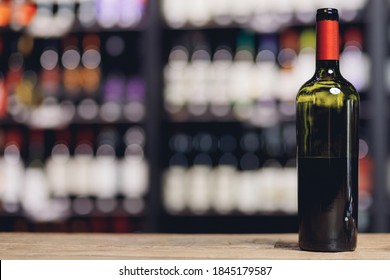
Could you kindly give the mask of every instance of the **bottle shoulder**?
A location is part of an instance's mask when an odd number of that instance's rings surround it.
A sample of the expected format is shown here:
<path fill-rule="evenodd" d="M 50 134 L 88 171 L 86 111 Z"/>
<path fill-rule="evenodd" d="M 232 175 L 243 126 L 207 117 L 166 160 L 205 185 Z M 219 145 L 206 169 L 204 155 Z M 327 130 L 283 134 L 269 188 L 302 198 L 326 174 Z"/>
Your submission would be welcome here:
<path fill-rule="evenodd" d="M 320 78 L 315 75 L 302 85 L 298 92 L 296 102 L 303 102 L 313 101 L 325 98 L 329 100 L 335 99 L 352 100 L 359 102 L 359 95 L 357 91 L 353 85 L 348 81 L 340 75 L 330 78 Z"/>

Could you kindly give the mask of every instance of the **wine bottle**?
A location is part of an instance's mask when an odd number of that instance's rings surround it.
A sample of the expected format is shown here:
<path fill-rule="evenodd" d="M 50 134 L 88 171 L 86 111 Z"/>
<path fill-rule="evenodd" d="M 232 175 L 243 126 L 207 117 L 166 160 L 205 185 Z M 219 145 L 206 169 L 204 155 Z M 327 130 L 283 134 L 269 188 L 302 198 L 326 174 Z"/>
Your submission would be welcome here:
<path fill-rule="evenodd" d="M 354 87 L 341 76 L 339 69 L 339 45 L 338 12 L 335 8 L 317 10 L 317 33 L 316 68 L 314 76 L 301 87 L 296 98 L 297 114 L 297 148 L 298 184 L 299 245 L 301 249 L 313 251 L 352 251 L 356 248 L 357 236 L 358 190 L 358 150 L 359 96 Z"/>

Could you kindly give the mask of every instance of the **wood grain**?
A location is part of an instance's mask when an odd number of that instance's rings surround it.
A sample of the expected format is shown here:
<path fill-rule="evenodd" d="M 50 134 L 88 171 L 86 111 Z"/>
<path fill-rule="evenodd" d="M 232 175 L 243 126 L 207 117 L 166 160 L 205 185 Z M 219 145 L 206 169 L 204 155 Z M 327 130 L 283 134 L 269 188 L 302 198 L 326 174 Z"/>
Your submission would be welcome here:
<path fill-rule="evenodd" d="M 101 234 L 69 234 L 17 233 L 0 233 L 0 259 L 116 259 L 271 259 L 390 259 L 390 234 L 359 234 L 358 249 L 354 252 L 326 253 L 305 252 L 298 249 L 296 234 L 245 234 L 241 235 L 221 234 Z"/>

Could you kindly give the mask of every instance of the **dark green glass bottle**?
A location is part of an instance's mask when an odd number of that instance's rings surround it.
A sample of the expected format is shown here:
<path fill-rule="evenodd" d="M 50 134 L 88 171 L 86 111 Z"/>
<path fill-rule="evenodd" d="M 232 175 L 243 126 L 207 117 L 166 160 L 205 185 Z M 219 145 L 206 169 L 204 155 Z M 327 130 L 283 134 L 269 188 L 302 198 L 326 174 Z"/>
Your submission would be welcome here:
<path fill-rule="evenodd" d="M 359 95 L 353 86 L 341 76 L 339 69 L 339 45 L 338 14 L 337 9 L 317 9 L 317 35 L 316 68 L 314 76 L 301 87 L 296 98 L 297 120 L 297 150 L 298 186 L 299 245 L 301 249 L 313 251 L 350 251 L 356 249 L 357 235 L 358 191 L 358 149 Z"/>

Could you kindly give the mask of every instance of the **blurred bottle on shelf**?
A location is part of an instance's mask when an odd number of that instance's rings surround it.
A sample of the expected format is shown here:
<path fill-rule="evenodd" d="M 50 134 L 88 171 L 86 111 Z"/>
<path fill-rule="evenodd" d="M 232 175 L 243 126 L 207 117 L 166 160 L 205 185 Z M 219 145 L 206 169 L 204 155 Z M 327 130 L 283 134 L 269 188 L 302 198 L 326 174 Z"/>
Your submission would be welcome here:
<path fill-rule="evenodd" d="M 183 108 L 186 104 L 188 96 L 188 90 L 187 79 L 188 75 L 186 75 L 189 64 L 189 51 L 185 46 L 179 45 L 174 47 L 171 51 L 169 55 L 168 62 L 164 69 L 164 80 L 165 78 L 164 93 L 165 109 L 172 114 L 178 114 Z"/>
<path fill-rule="evenodd" d="M 291 102 L 295 100 L 295 96 L 294 92 L 299 86 L 294 76 L 294 70 L 296 66 L 297 60 L 297 54 L 299 50 L 299 33 L 292 29 L 289 29 L 281 34 L 280 39 L 280 47 L 279 52 L 277 56 L 277 60 L 280 67 L 278 78 L 277 97 L 282 101 L 288 102 L 289 101 Z"/>
<path fill-rule="evenodd" d="M 92 129 L 80 128 L 78 132 L 77 131 L 76 143 L 74 151 L 74 156 L 70 158 L 69 167 L 70 167 L 69 174 L 71 174 L 69 182 L 69 194 L 78 197 L 88 196 L 92 194 L 93 186 L 92 182 L 92 178 L 94 178 L 93 167 L 94 157 L 93 159 L 94 151 L 93 143 L 94 135 Z"/>
<path fill-rule="evenodd" d="M 144 199 L 149 190 L 149 179 L 148 181 L 149 171 L 148 162 L 144 155 L 145 135 L 144 131 L 141 127 L 136 126 L 129 128 L 123 137 L 123 141 L 125 144 L 124 156 L 120 163 L 119 172 L 119 191 L 125 198 L 124 207 L 127 212 L 131 214 L 138 214 L 142 213 L 145 207 Z"/>
<path fill-rule="evenodd" d="M 0 119 L 4 119 L 7 114 L 8 96 L 8 90 L 6 86 L 6 83 L 2 74 L 1 72 L 0 74 Z"/>
<path fill-rule="evenodd" d="M 67 198 L 70 194 L 69 190 L 70 180 L 70 147 L 70 131 L 67 130 L 57 131 L 55 136 L 56 140 L 51 150 L 51 154 L 46 161 L 46 172 L 49 183 L 51 195 L 55 198 Z"/>
<path fill-rule="evenodd" d="M 262 127 L 273 126 L 278 122 L 279 118 L 277 114 L 275 99 L 276 100 L 277 87 L 276 87 L 279 71 L 276 62 L 276 57 L 278 50 L 277 38 L 273 35 L 267 35 L 260 38 L 259 43 L 258 53 L 256 57 L 256 61 L 251 72 L 251 79 L 249 82 L 253 83 L 254 91 L 254 100 L 256 100 L 255 109 L 252 117 L 250 121 L 254 125 Z"/>
<path fill-rule="evenodd" d="M 83 37 L 82 43 L 83 47 L 83 52 L 81 56 L 81 82 L 82 86 L 85 96 L 96 98 L 97 93 L 99 89 L 101 77 L 101 62 L 100 39 L 98 35 L 94 34 L 88 34 Z"/>
<path fill-rule="evenodd" d="M 21 153 L 22 153 L 21 149 L 24 144 L 23 141 L 23 137 L 20 131 L 16 130 L 9 130 L 5 132 L 2 130 L 0 135 L 1 153 L 0 163 L 1 169 L 0 173 L 1 175 L 1 191 L 0 197 L 2 204 L 2 209 L 7 213 L 14 213 L 20 210 L 20 205 L 24 190 L 24 165 Z"/>
<path fill-rule="evenodd" d="M 96 150 L 96 156 L 93 161 L 92 170 L 93 168 L 92 174 L 95 174 L 89 179 L 92 181 L 91 184 L 93 186 L 90 194 L 98 198 L 105 199 L 113 198 L 117 195 L 118 191 L 118 162 L 116 152 L 119 140 L 119 136 L 117 132 L 113 129 L 102 129 L 97 137 Z"/>
<path fill-rule="evenodd" d="M 81 80 L 80 65 L 81 59 L 80 52 L 78 48 L 79 41 L 75 36 L 71 36 L 63 39 L 63 49 L 61 57 L 61 61 L 63 68 L 62 76 L 62 80 L 63 86 L 66 91 L 67 98 L 73 100 L 77 100 L 80 98 L 81 90 Z"/>
<path fill-rule="evenodd" d="M 212 206 L 215 211 L 219 214 L 223 215 L 231 213 L 237 207 L 235 199 L 237 191 L 236 181 L 237 179 L 236 170 L 234 166 L 228 165 L 218 165 L 213 173 L 213 179 L 212 177 L 213 182 L 212 185 L 214 188 L 212 195 Z"/>
<path fill-rule="evenodd" d="M 32 130 L 29 134 L 29 159 L 26 167 L 24 171 L 24 191 L 22 197 L 22 204 L 25 215 L 34 221 L 40 222 L 44 222 L 58 220 L 64 217 L 66 209 L 64 209 L 61 201 L 53 201 L 51 198 L 50 188 L 48 179 L 45 173 L 44 165 L 45 149 L 45 136 L 43 130 Z"/>
<path fill-rule="evenodd" d="M 373 176 L 373 161 L 369 147 L 368 143 L 365 139 L 361 138 L 359 140 L 359 172 L 358 176 L 359 184 L 359 200 L 358 198 L 359 206 L 359 222 L 358 226 L 360 231 L 367 231 L 370 227 L 371 207 L 373 203 L 373 184 L 372 180 Z M 386 165 L 389 167 L 389 163 Z M 387 182 L 390 182 L 388 179 Z"/>
<path fill-rule="evenodd" d="M 4 27 L 9 25 L 11 20 L 12 12 L 10 3 L 7 1 L 1 1 L 0 4 L 0 27 Z"/>
<path fill-rule="evenodd" d="M 199 27 L 199 26 L 203 26 L 209 22 L 210 22 L 211 18 L 212 18 L 210 6 L 210 1 L 204 0 L 197 0 L 191 4 L 191 10 L 190 8 L 189 10 L 187 6 L 187 16 L 188 21 L 191 25 Z"/>
<path fill-rule="evenodd" d="M 28 33 L 35 37 L 58 37 L 62 36 L 66 34 L 71 30 L 74 25 L 76 17 L 75 15 L 76 1 L 61 0 L 57 1 L 50 0 L 48 1 L 37 1 L 36 5 L 36 11 L 29 22 L 25 25 Z"/>
<path fill-rule="evenodd" d="M 170 26 L 174 27 L 175 28 L 180 28 L 186 25 L 187 19 L 188 8 L 188 3 L 184 3 L 184 1 L 176 0 L 165 0 L 162 4 L 162 10 L 164 15 Z"/>
<path fill-rule="evenodd" d="M 187 176 L 186 193 L 187 206 L 189 210 L 193 213 L 198 215 L 203 214 L 210 210 L 211 206 L 211 190 L 210 179 L 211 167 L 209 162 L 210 160 L 207 154 L 200 154 L 194 159 L 200 161 L 198 162 L 195 161 L 193 165 L 189 168 L 187 172 Z"/>
<path fill-rule="evenodd" d="M 124 116 L 128 121 L 136 123 L 141 122 L 144 120 L 146 112 L 145 103 L 146 91 L 146 87 L 145 80 L 140 76 L 133 76 L 128 79 L 126 87 L 126 95 L 125 104 L 123 111 Z"/>
<path fill-rule="evenodd" d="M 311 74 L 312 76 L 314 61 L 315 63 L 315 54 L 316 34 L 314 29 L 310 28 L 303 30 L 299 36 L 299 50 L 296 62 L 295 71 L 295 78 L 299 84 L 304 83 Z"/>
<path fill-rule="evenodd" d="M 186 205 L 186 184 L 187 182 L 186 169 L 184 166 L 176 165 L 171 165 L 165 173 L 163 177 L 163 195 L 162 199 L 166 210 L 170 213 L 174 214 L 178 214 L 184 212 Z"/>
<path fill-rule="evenodd" d="M 228 84 L 229 80 L 229 72 L 232 65 L 233 56 L 231 50 L 228 46 L 224 45 L 220 45 L 215 52 L 213 56 L 213 61 L 211 65 L 210 73 L 209 80 L 210 78 L 209 94 L 208 94 L 210 102 L 210 110 L 211 114 L 217 117 L 224 117 L 229 114 L 231 110 L 230 106 L 229 93 L 229 88 Z"/>
<path fill-rule="evenodd" d="M 111 73 L 107 75 L 103 90 L 102 107 L 101 105 L 100 115 L 103 120 L 112 122 L 113 121 L 118 120 L 120 116 L 121 110 L 120 104 L 122 104 L 126 101 L 124 100 L 125 88 L 125 78 L 123 74 L 119 73 Z"/>
<path fill-rule="evenodd" d="M 370 61 L 367 54 L 363 52 L 363 36 L 360 30 L 356 28 L 349 28 L 344 34 L 343 38 L 344 43 L 344 47 L 342 52 L 340 56 L 340 63 L 341 71 L 343 71 L 345 77 L 355 85 L 357 90 L 364 92 L 368 89 L 369 84 L 370 72 Z"/>
<path fill-rule="evenodd" d="M 58 99 L 59 93 L 59 88 L 61 76 L 61 71 L 58 64 L 59 60 L 58 50 L 54 47 L 47 47 L 42 53 L 40 57 L 40 62 L 41 70 L 39 76 L 39 80 L 43 94 L 46 98 L 51 97 Z"/>
<path fill-rule="evenodd" d="M 185 72 L 187 84 L 187 109 L 190 114 L 196 116 L 202 116 L 206 114 L 209 96 L 207 91 L 209 87 L 210 81 L 210 77 L 207 75 L 210 74 L 211 60 L 210 48 L 202 33 L 194 33 L 191 40 L 194 44 L 194 49 L 191 56 L 191 63 L 186 67 Z"/>
<path fill-rule="evenodd" d="M 97 23 L 102 27 L 108 29 L 115 27 L 126 28 L 137 26 L 141 21 L 145 11 L 147 0 L 96 0 L 94 2 L 96 15 L 95 16 Z M 86 7 L 84 7 L 83 10 L 84 15 L 82 20 L 88 25 L 92 24 L 89 22 L 93 22 L 92 16 L 88 14 Z"/>
<path fill-rule="evenodd" d="M 79 0 L 79 8 L 77 14 L 77 18 L 80 23 L 83 27 L 88 29 L 89 28 L 93 27 L 96 23 L 97 20 L 95 10 L 95 1 L 93 0 Z"/>
<path fill-rule="evenodd" d="M 254 58 L 254 38 L 252 33 L 243 32 L 238 35 L 236 53 L 235 51 L 234 60 L 229 72 L 229 84 L 228 82 L 229 89 L 228 93 L 231 101 L 233 104 L 233 115 L 239 120 L 245 121 L 251 118 L 253 111 L 252 112 L 253 107 L 252 102 L 254 94 L 252 84 L 249 79 L 251 75 Z"/>
<path fill-rule="evenodd" d="M 15 30 L 20 30 L 20 29 L 29 25 L 35 16 L 37 11 L 36 10 L 36 4 L 31 1 L 27 0 L 20 0 L 18 1 L 11 1 L 10 6 L 11 4 L 12 15 L 10 23 L 10 26 Z"/>

